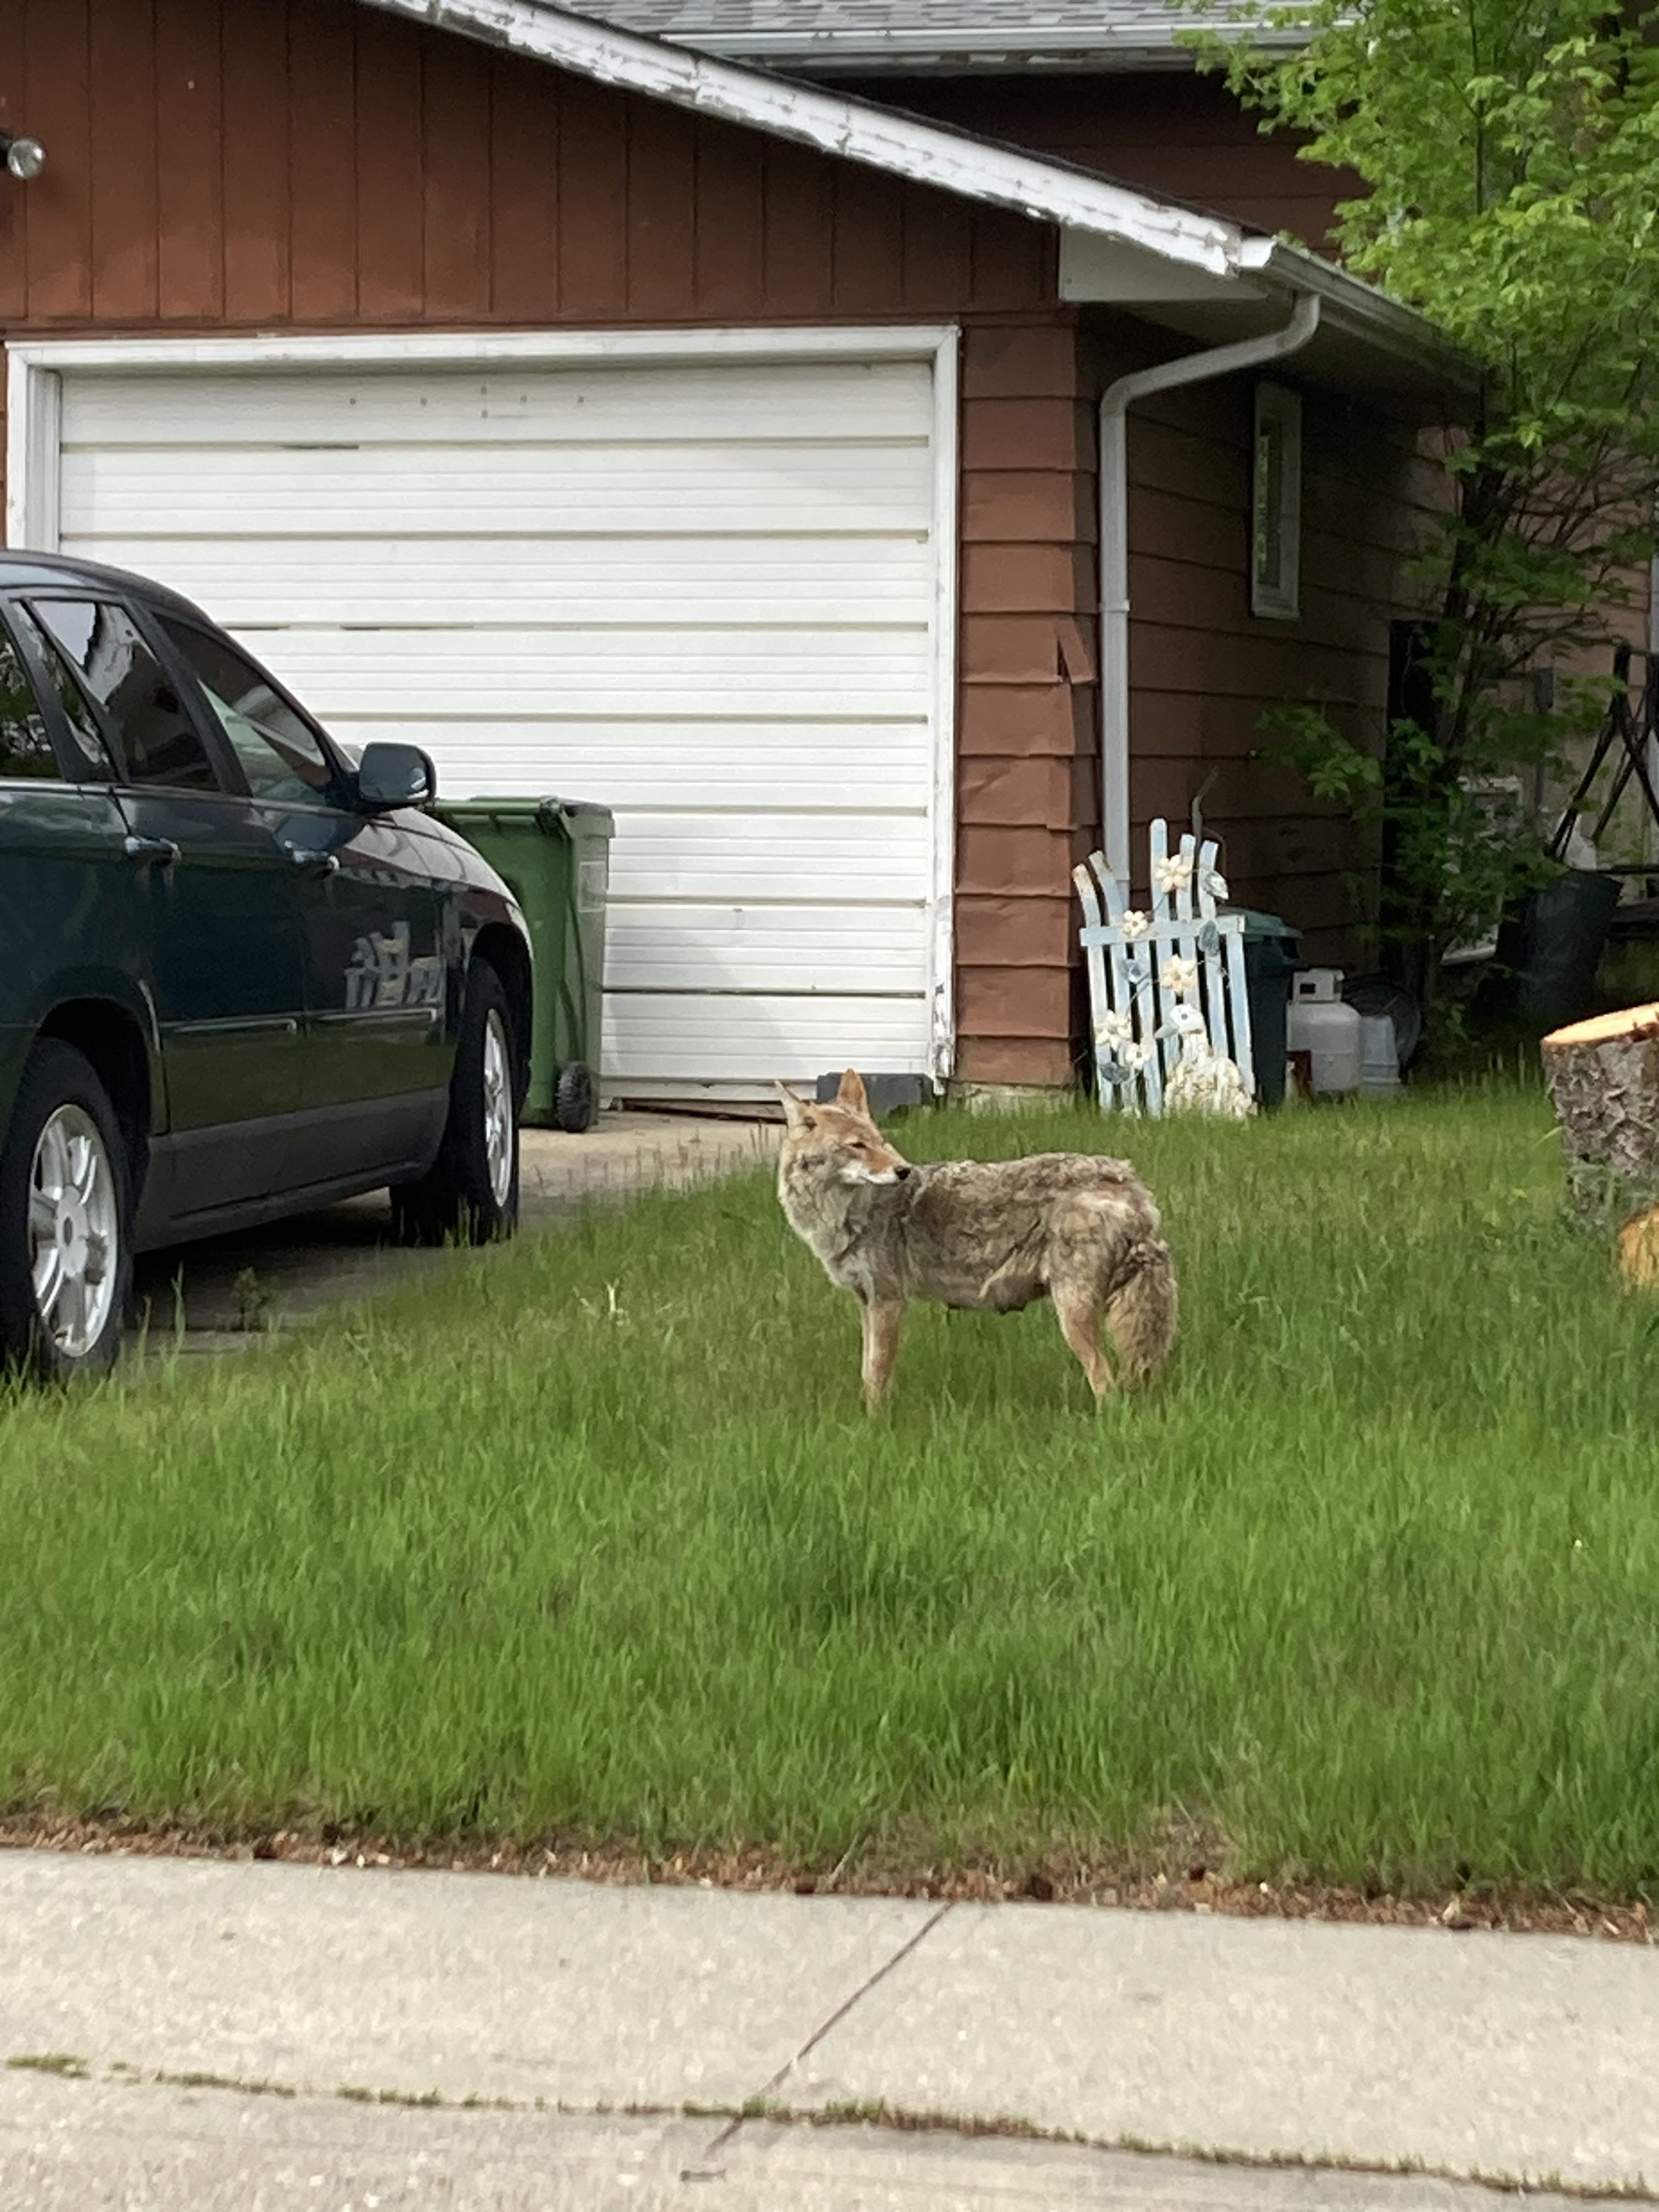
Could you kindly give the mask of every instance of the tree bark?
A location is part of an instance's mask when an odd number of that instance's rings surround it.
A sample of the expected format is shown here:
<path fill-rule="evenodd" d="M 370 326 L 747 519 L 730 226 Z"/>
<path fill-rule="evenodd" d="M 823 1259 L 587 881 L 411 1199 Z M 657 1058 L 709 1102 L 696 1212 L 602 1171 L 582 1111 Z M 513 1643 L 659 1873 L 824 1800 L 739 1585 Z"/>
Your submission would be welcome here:
<path fill-rule="evenodd" d="M 1588 1224 L 1606 1230 L 1659 1204 L 1659 1002 L 1576 1024 L 1544 1037 L 1541 1047 L 1545 1076 L 1560 1128 L 1570 1195 L 1575 1210 Z"/>

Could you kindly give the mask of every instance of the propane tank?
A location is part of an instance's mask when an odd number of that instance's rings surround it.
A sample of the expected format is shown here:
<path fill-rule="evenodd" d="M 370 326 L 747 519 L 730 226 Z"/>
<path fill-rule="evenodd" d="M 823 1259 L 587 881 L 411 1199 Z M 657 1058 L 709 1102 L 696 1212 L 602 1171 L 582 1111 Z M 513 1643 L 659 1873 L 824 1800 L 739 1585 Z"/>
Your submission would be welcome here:
<path fill-rule="evenodd" d="M 1358 1091 L 1362 1075 L 1362 1019 L 1358 1012 L 1341 1000 L 1342 971 L 1325 968 L 1302 970 L 1293 977 L 1287 1017 L 1287 1045 L 1291 1052 L 1306 1052 L 1310 1056 L 1311 1089 L 1317 1095 L 1342 1096 Z"/>

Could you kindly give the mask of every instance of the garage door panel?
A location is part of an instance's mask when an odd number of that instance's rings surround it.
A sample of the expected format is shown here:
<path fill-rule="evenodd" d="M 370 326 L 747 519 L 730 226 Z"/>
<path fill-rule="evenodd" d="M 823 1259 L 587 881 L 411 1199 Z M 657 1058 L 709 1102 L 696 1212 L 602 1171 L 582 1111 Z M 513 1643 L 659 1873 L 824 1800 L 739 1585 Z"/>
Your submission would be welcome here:
<path fill-rule="evenodd" d="M 926 532 L 931 517 L 932 476 L 925 448 L 826 444 L 801 446 L 559 448 L 507 452 L 458 449 L 254 452 L 205 447 L 188 458 L 191 534 L 233 538 L 425 537 L 690 532 L 702 536 L 766 532 Z M 145 517 L 163 520 L 173 536 L 181 495 L 179 458 L 171 453 L 88 448 L 64 454 L 61 497 L 66 532 L 85 538 L 89 515 L 108 515 L 128 538 L 142 538 Z"/>
<path fill-rule="evenodd" d="M 705 723 L 526 720 L 488 728 L 462 724 L 457 745 L 445 744 L 446 726 L 414 717 L 384 721 L 340 715 L 326 722 L 335 738 L 356 749 L 378 739 L 410 743 L 440 756 L 440 792 L 450 798 L 529 792 L 592 798 L 622 810 L 775 812 L 845 811 L 849 805 L 926 812 L 932 795 L 924 728 L 911 723 L 811 723 L 804 720 Z"/>
<path fill-rule="evenodd" d="M 615 809 L 605 1070 L 635 1096 L 756 1096 L 778 1073 L 799 1081 L 848 1060 L 919 1071 L 929 1065 L 938 663 L 933 399 L 927 362 L 746 362 L 474 368 L 63 374 L 63 549 L 161 577 L 236 630 L 347 744 L 402 738 L 433 753 L 445 794 L 564 792 Z"/>
<path fill-rule="evenodd" d="M 766 1095 L 774 1078 L 802 1084 L 830 1069 L 853 1065 L 892 1071 L 926 1068 L 928 1038 L 927 1007 L 922 1000 L 766 995 L 701 999 L 689 994 L 616 994 L 607 1000 L 605 1063 L 609 1078 L 621 1088 L 635 1078 L 659 1083 L 710 1076 L 710 1036 L 719 1039 L 723 1080 L 747 1084 L 756 1094 Z"/>
<path fill-rule="evenodd" d="M 368 631 L 359 633 L 280 632 L 264 638 L 260 657 L 324 721 L 369 717 L 392 702 L 418 702 L 420 714 L 447 722 L 447 742 L 453 748 L 468 723 L 544 712 L 651 719 L 671 714 L 793 718 L 894 714 L 925 718 L 931 703 L 931 676 L 911 631 L 638 631 L 622 628 L 598 636 L 591 631 L 471 633 Z"/>
<path fill-rule="evenodd" d="M 853 979 L 865 994 L 920 995 L 927 988 L 926 951 L 903 911 L 801 907 L 732 908 L 639 904 L 618 898 L 607 915 L 606 971 L 608 986 L 619 992 L 740 991 L 845 995 Z"/>
<path fill-rule="evenodd" d="M 409 445 L 628 441 L 695 440 L 734 443 L 746 439 L 881 438 L 926 442 L 932 377 L 926 363 L 775 362 L 762 377 L 746 380 L 740 410 L 732 404 L 733 372 L 730 367 L 634 366 L 514 370 L 491 367 L 460 374 L 329 371 L 286 378 L 211 370 L 172 378 L 134 371 L 66 379 L 62 413 L 63 447 L 202 447 L 232 442 L 247 450 L 321 442 Z"/>
<path fill-rule="evenodd" d="M 246 636 L 257 653 L 264 634 L 289 626 L 614 624 L 621 608 L 635 625 L 739 621 L 757 625 L 821 622 L 831 609 L 838 623 L 928 623 L 934 586 L 931 551 L 921 538 L 721 538 L 715 558 L 702 538 L 386 539 L 367 556 L 361 542 L 316 538 L 265 542 L 64 536 L 64 552 L 153 575 L 213 611 L 216 620 Z"/>
<path fill-rule="evenodd" d="M 633 900 L 729 902 L 757 899 L 797 902 L 877 901 L 914 914 L 927 865 L 931 834 L 925 817 L 905 815 L 854 817 L 701 817 L 665 813 L 621 817 L 610 860 L 614 895 Z"/>

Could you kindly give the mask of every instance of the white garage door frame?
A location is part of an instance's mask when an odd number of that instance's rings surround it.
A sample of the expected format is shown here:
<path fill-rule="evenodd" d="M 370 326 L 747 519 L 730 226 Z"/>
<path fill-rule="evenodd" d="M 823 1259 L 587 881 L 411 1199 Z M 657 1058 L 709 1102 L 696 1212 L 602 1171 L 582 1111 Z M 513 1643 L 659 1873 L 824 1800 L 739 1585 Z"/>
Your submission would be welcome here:
<path fill-rule="evenodd" d="M 932 368 L 934 579 L 927 996 L 930 1075 L 941 1086 L 953 1072 L 955 1047 L 953 886 L 955 865 L 958 421 L 958 331 L 955 325 L 520 332 L 362 333 L 327 336 L 23 340 L 7 343 L 6 539 L 11 549 L 57 551 L 60 542 L 61 375 L 143 371 L 185 375 L 193 370 L 447 368 L 596 364 L 669 366 L 689 363 L 836 361 L 925 362 Z"/>

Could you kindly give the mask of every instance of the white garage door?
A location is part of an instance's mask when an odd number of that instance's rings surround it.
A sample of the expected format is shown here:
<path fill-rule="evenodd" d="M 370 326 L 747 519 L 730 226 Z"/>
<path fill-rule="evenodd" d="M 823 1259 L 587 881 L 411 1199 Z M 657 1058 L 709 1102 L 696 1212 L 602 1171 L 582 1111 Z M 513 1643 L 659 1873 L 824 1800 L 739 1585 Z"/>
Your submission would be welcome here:
<path fill-rule="evenodd" d="M 756 1095 L 775 1073 L 799 1079 L 848 1063 L 921 1073 L 928 1067 L 936 834 L 937 514 L 931 359 L 535 367 L 64 371 L 61 379 L 60 546 L 170 582 L 243 637 L 344 742 L 403 738 L 433 754 L 446 795 L 556 793 L 606 802 L 616 810 L 605 1066 L 608 1085 L 630 1096 Z"/>

